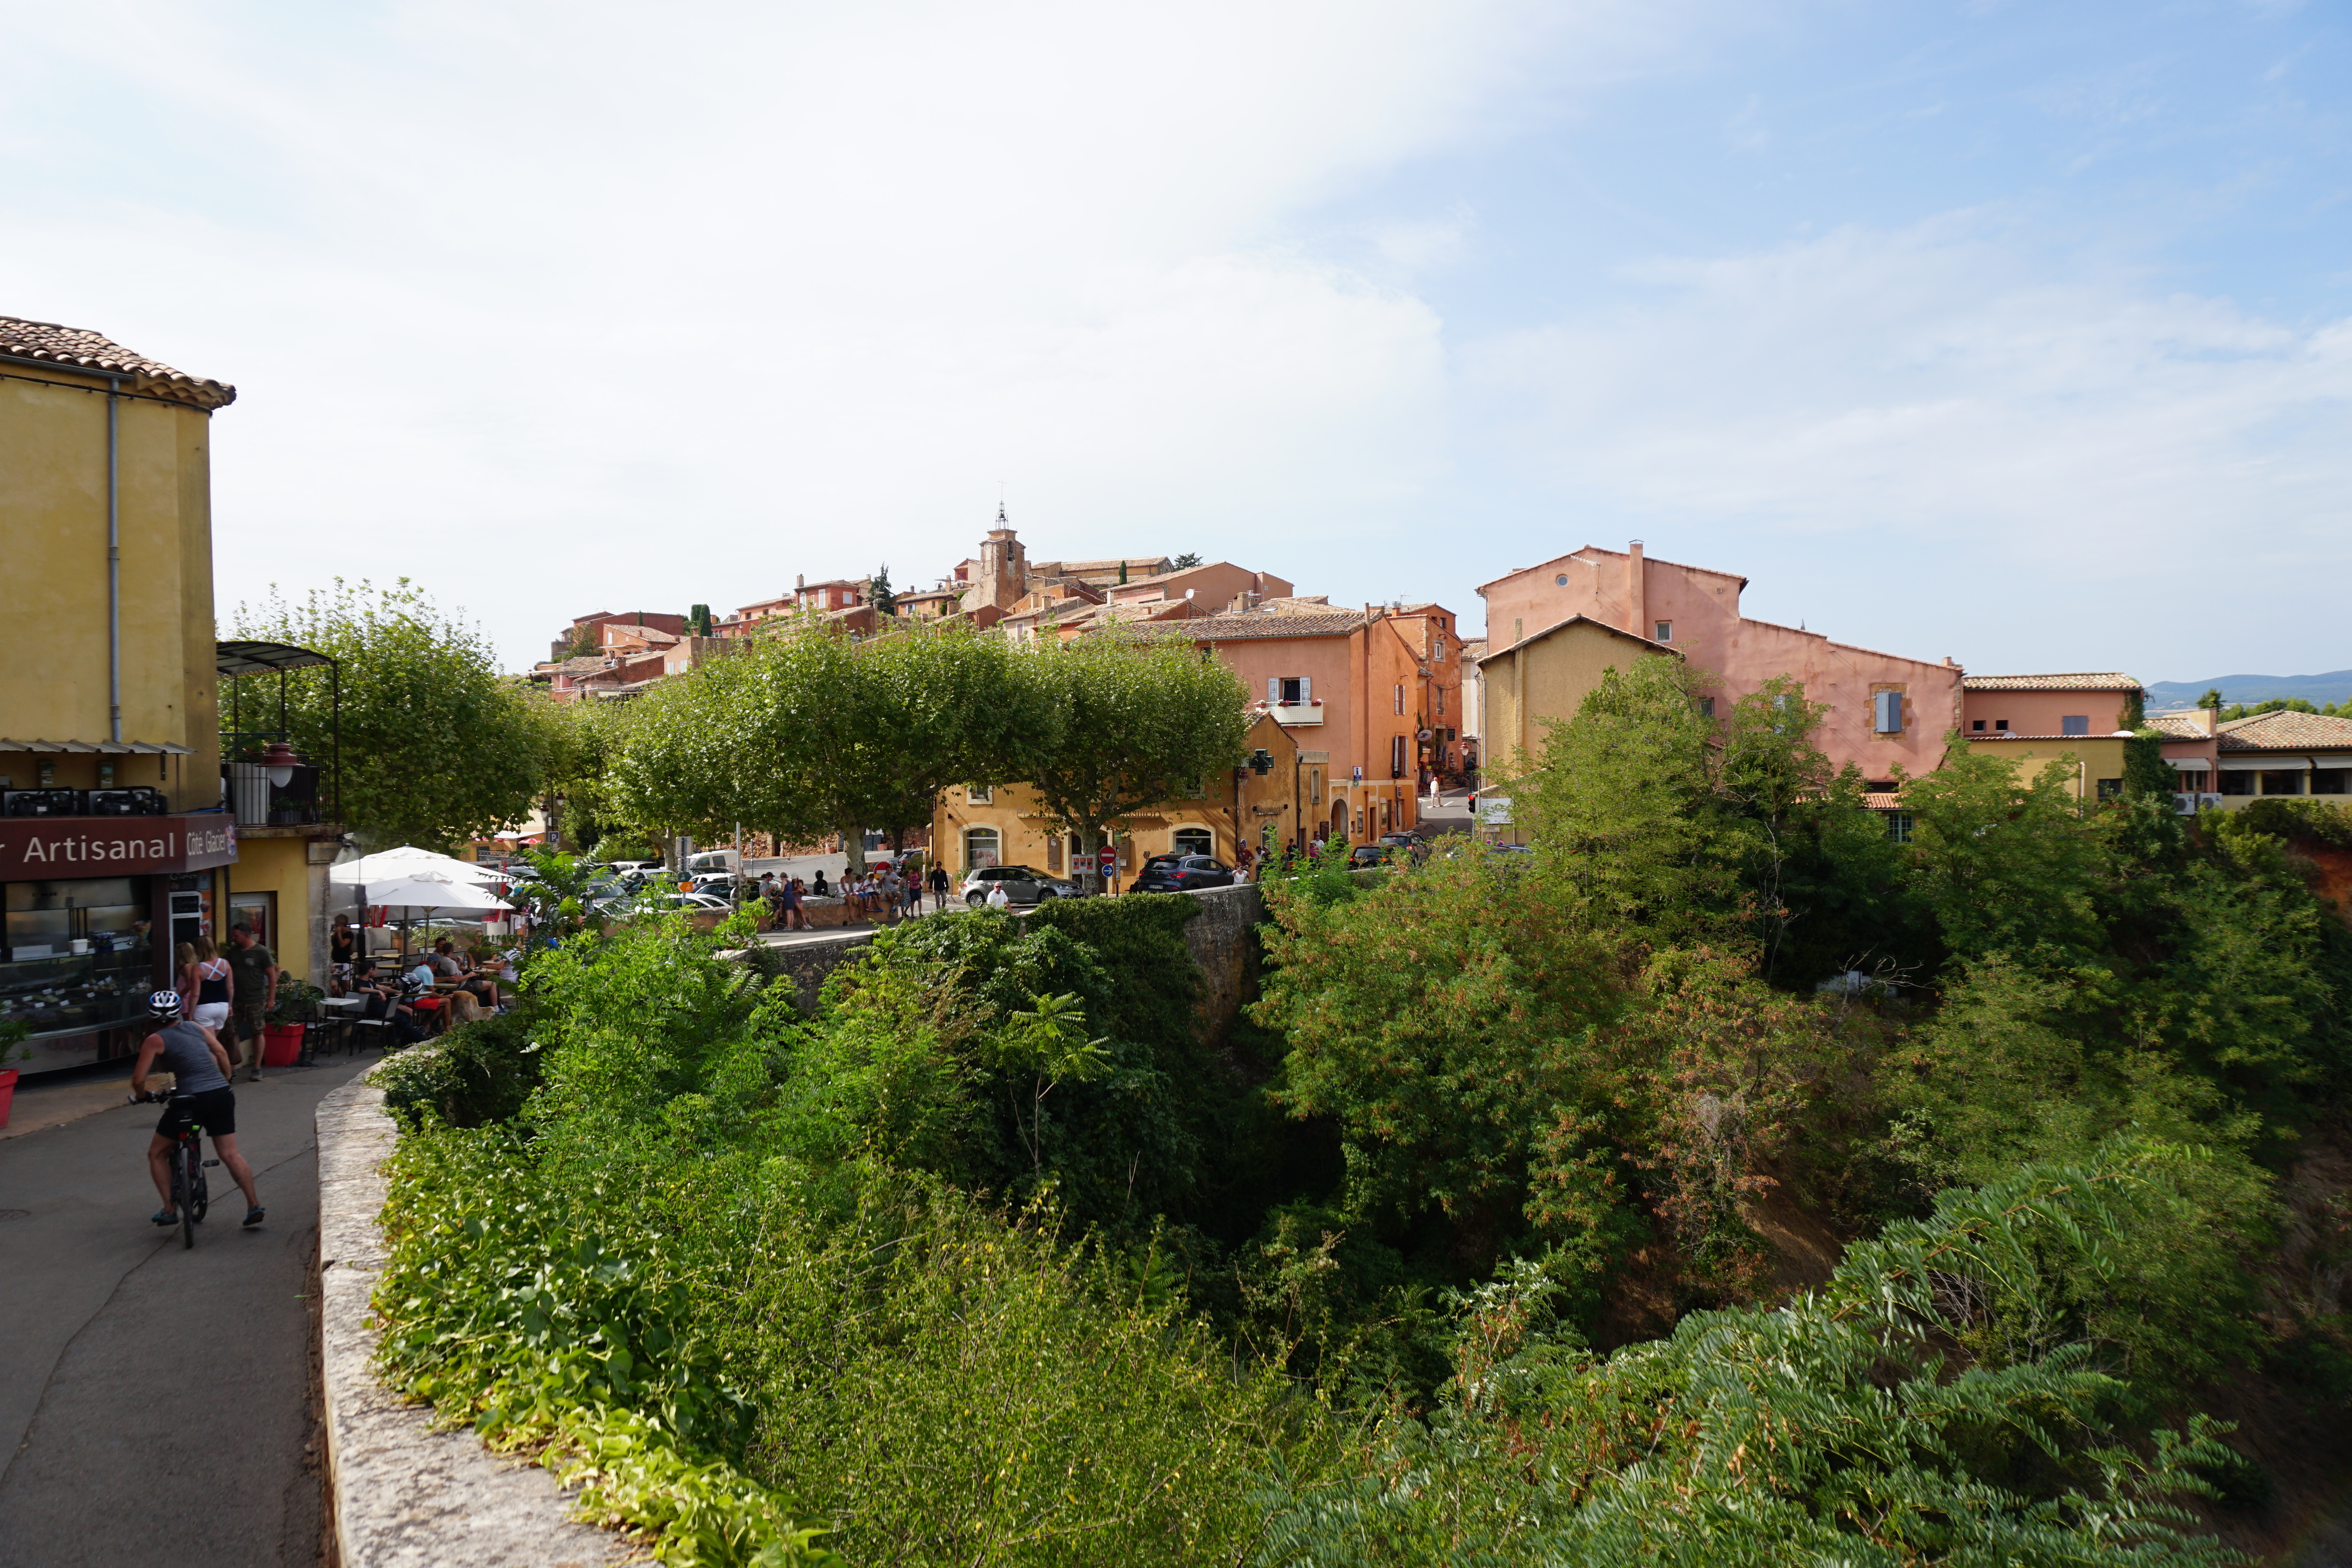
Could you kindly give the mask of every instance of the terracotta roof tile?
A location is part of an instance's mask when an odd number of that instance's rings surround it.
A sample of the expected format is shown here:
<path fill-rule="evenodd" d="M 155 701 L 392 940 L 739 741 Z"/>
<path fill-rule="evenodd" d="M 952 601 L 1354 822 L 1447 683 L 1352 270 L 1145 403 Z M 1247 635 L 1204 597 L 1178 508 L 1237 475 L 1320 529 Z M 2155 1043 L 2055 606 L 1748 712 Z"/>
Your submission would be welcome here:
<path fill-rule="evenodd" d="M 2307 714 L 2288 710 L 2278 710 L 2223 722 L 2219 727 L 2221 751 L 2295 750 L 2352 748 L 2352 718 Z"/>
<path fill-rule="evenodd" d="M 91 330 L 0 315 L 0 354 L 46 361 L 79 370 L 120 372 L 136 378 L 137 390 L 209 410 L 227 405 L 236 397 L 235 387 L 215 381 L 192 376 L 134 352 Z"/>
<path fill-rule="evenodd" d="M 2137 679 L 2126 674 L 2111 672 L 2024 674 L 1971 675 L 1964 677 L 1963 687 L 1969 691 L 2113 691 L 2134 692 L 2142 689 Z"/>
<path fill-rule="evenodd" d="M 2207 732 L 2201 727 L 2198 720 L 2188 715 L 2171 714 L 2150 716 L 2146 722 L 2168 739 L 2200 740 L 2208 738 Z"/>
<path fill-rule="evenodd" d="M 1262 610 L 1211 615 L 1165 625 L 1168 632 L 1207 643 L 1264 638 L 1332 636 L 1349 634 L 1365 625 L 1370 618 L 1361 610 L 1316 613 L 1289 611 L 1271 612 Z"/>

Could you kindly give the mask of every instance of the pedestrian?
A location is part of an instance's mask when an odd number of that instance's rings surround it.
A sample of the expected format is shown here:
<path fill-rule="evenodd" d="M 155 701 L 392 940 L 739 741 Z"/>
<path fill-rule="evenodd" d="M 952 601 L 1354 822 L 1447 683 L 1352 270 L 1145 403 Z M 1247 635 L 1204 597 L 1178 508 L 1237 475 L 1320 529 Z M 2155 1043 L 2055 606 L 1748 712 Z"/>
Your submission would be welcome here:
<path fill-rule="evenodd" d="M 273 954 L 257 940 L 248 923 L 239 921 L 231 927 L 232 952 L 226 956 L 231 971 L 230 1005 L 237 1048 L 247 1053 L 236 1058 L 239 1064 L 247 1066 L 250 1082 L 261 1082 L 263 1019 L 275 1003 L 277 970 Z"/>
<path fill-rule="evenodd" d="M 783 883 L 778 900 L 781 923 L 786 930 L 808 928 L 802 903 L 798 883 L 787 877 Z"/>
<path fill-rule="evenodd" d="M 906 915 L 911 916 L 919 915 L 925 879 L 921 871 L 910 869 L 905 876 L 902 893 Z"/>
<path fill-rule="evenodd" d="M 188 970 L 189 983 L 183 989 L 190 1021 L 218 1033 L 226 1028 L 230 1017 L 233 982 L 231 966 L 219 956 L 211 938 L 199 936 L 190 946 L 192 956 Z"/>
<path fill-rule="evenodd" d="M 878 917 L 887 922 L 899 915 L 902 910 L 901 881 L 895 867 L 886 863 L 877 882 L 877 890 L 879 898 Z"/>
<path fill-rule="evenodd" d="M 933 898 L 934 913 L 944 912 L 950 887 L 950 879 L 942 865 L 934 863 L 926 875 Z"/>
<path fill-rule="evenodd" d="M 1001 910 L 1008 908 L 1011 901 L 1002 881 L 990 883 L 990 890 L 986 899 L 987 906 L 992 909 Z"/>

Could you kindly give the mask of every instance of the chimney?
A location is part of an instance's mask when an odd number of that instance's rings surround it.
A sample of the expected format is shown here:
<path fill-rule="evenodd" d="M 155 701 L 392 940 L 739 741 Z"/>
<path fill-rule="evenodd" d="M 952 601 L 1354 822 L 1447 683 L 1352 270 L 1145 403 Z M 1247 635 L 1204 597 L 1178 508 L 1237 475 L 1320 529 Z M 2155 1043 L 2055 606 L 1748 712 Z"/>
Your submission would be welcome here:
<path fill-rule="evenodd" d="M 805 587 L 805 579 L 804 574 L 796 574 L 795 582 L 795 592 L 802 591 Z"/>
<path fill-rule="evenodd" d="M 1646 580 L 1643 541 L 1635 538 L 1629 543 L 1627 571 L 1627 606 L 1631 622 L 1625 629 L 1638 636 L 1648 637 L 1652 631 L 1646 613 Z"/>
<path fill-rule="evenodd" d="M 2218 733 L 2219 710 L 2200 707 L 2191 710 L 2191 716 L 2201 733 L 2210 736 Z"/>

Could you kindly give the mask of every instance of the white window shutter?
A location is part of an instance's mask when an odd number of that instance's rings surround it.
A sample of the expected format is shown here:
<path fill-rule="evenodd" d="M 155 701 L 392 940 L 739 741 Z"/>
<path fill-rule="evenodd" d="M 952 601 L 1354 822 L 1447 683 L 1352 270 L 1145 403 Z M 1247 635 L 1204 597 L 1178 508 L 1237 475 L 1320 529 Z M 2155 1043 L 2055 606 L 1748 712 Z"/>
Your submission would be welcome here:
<path fill-rule="evenodd" d="M 1277 676 L 1268 676 L 1268 695 L 1267 699 L 1270 704 L 1279 704 L 1281 699 L 1281 678 Z"/>
<path fill-rule="evenodd" d="M 1308 704 L 1311 700 L 1311 677 L 1301 676 L 1299 680 L 1299 699 L 1301 704 Z"/>

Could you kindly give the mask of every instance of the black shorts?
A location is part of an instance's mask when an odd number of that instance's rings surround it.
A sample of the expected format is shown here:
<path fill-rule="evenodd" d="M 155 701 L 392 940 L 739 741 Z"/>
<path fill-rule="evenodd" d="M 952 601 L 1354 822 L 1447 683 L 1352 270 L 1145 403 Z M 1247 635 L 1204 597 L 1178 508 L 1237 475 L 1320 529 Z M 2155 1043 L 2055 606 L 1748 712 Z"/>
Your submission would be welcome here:
<path fill-rule="evenodd" d="M 224 1086 L 184 1097 L 175 1096 L 169 1101 L 156 1128 L 157 1134 L 175 1140 L 185 1127 L 193 1124 L 215 1138 L 236 1134 L 235 1098 L 233 1089 Z"/>

